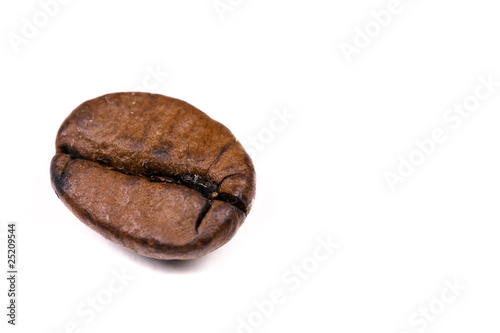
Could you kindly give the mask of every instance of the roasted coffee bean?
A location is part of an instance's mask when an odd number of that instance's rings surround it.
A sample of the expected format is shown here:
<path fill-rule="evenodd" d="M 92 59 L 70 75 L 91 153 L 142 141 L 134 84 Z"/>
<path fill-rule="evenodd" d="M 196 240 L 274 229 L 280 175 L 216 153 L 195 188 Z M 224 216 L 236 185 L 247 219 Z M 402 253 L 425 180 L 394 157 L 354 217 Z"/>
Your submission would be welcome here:
<path fill-rule="evenodd" d="M 106 238 L 147 257 L 162 259 L 191 259 L 200 257 L 222 246 L 232 238 L 250 211 L 255 195 L 255 171 L 251 160 L 240 143 L 226 127 L 186 102 L 157 94 L 141 93 L 113 93 L 83 103 L 72 112 L 61 125 L 56 138 L 56 153 L 51 162 L 51 179 L 53 188 L 60 199 L 82 222 Z"/>

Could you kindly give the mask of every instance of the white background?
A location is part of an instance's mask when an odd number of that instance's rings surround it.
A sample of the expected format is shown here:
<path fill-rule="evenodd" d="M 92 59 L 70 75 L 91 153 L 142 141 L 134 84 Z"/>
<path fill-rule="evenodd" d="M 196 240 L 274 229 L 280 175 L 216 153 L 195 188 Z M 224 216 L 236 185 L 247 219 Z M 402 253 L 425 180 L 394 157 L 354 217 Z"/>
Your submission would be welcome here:
<path fill-rule="evenodd" d="M 387 9 L 390 1 L 306 1 L 222 0 L 231 9 L 219 15 L 211 0 L 182 1 L 74 0 L 59 5 L 46 23 L 39 1 L 2 1 L 0 6 L 1 176 L 2 268 L 6 261 L 5 233 L 7 221 L 17 221 L 19 253 L 18 326 L 6 325 L 7 285 L 2 277 L 0 304 L 1 331 L 18 332 L 242 332 L 500 332 L 499 205 L 500 90 L 499 86 L 456 128 L 443 118 L 448 109 L 474 95 L 482 76 L 500 82 L 499 6 L 492 0 L 457 1 L 401 0 L 399 10 L 379 32 L 370 13 Z M 56 133 L 64 118 L 83 101 L 111 92 L 135 90 L 147 81 L 146 90 L 186 100 L 230 128 L 241 141 L 261 140 L 254 160 L 258 175 L 258 192 L 254 208 L 233 240 L 217 251 L 193 262 L 163 262 L 144 258 L 107 241 L 83 225 L 59 202 L 50 185 L 49 169 Z M 445 131 L 446 139 L 392 192 L 384 174 L 398 172 L 401 157 L 407 160 L 418 148 L 414 140 L 430 139 L 435 128 Z M 319 240 L 335 239 L 341 246 L 319 263 L 313 256 Z M 268 132 L 276 110 L 294 115 L 280 131 Z M 42 27 L 14 48 L 11 36 L 23 36 L 34 15 Z M 121 271 L 134 278 L 112 295 L 106 288 Z M 87 302 L 96 296 L 107 303 L 91 316 Z M 355 43 L 356 37 L 359 48 L 348 61 L 340 46 Z M 372 29 L 369 45 L 363 45 L 358 32 L 367 25 Z M 277 290 L 283 293 L 281 304 L 269 305 L 270 294 Z M 455 294 L 446 288 L 452 282 L 467 288 Z M 309 274 L 297 276 L 290 269 L 304 265 Z M 418 314 L 431 306 L 432 321 Z M 162 72 L 156 81 L 147 76 L 152 69 Z M 255 302 L 266 306 L 260 311 Z"/>

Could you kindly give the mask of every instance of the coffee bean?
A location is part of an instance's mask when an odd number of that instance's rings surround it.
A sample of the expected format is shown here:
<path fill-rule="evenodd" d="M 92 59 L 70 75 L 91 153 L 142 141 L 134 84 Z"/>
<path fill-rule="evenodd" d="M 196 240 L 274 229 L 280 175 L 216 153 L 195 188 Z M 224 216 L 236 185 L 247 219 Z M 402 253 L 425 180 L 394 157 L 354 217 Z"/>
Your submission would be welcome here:
<path fill-rule="evenodd" d="M 162 259 L 191 259 L 200 257 L 222 246 L 232 238 L 250 211 L 255 195 L 255 172 L 252 161 L 242 146 L 228 129 L 188 103 L 162 95 L 145 93 L 113 93 L 83 103 L 72 112 L 61 125 L 56 138 L 56 153 L 51 162 L 51 181 L 56 194 L 69 209 L 85 224 L 108 239 L 147 257 Z"/>

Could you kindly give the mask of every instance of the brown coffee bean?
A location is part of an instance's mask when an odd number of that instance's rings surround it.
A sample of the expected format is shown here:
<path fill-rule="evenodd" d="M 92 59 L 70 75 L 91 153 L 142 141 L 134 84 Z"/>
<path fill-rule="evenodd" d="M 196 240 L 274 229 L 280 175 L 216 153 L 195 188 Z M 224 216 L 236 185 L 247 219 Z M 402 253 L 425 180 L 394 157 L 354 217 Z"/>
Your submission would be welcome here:
<path fill-rule="evenodd" d="M 85 224 L 108 239 L 147 257 L 162 259 L 190 259 L 197 258 L 217 249 L 232 238 L 250 211 L 255 195 L 255 171 L 251 160 L 242 146 L 228 129 L 188 103 L 161 95 L 145 93 L 113 93 L 85 102 L 75 109 L 62 124 L 56 137 L 56 153 L 51 162 L 51 181 L 56 194 L 71 211 Z"/>

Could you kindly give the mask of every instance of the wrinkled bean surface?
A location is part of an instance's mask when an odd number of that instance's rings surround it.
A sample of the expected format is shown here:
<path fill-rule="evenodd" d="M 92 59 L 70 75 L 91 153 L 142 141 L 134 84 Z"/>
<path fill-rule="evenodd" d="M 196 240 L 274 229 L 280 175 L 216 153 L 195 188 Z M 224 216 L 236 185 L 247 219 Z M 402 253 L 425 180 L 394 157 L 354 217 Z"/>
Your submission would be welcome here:
<path fill-rule="evenodd" d="M 162 259 L 193 259 L 204 255 L 220 247 L 232 238 L 250 211 L 255 194 L 255 171 L 251 160 L 241 145 L 227 128 L 186 102 L 157 94 L 141 93 L 116 93 L 102 96 L 84 103 L 75 109 L 62 124 L 56 137 L 56 153 L 51 162 L 51 181 L 56 194 L 63 202 L 82 222 L 108 239 L 147 257 Z"/>

